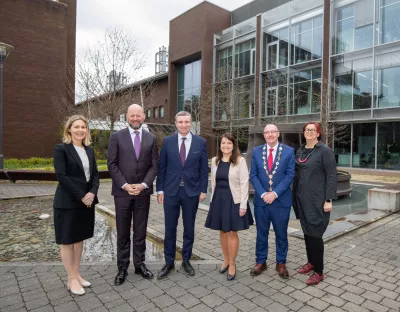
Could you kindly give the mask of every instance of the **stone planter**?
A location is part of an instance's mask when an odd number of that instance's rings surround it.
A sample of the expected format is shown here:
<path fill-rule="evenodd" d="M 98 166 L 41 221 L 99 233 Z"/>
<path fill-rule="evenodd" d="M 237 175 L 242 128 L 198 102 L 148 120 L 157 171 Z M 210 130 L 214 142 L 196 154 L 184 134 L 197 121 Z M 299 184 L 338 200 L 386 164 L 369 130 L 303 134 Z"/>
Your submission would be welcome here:
<path fill-rule="evenodd" d="M 352 187 L 350 183 L 351 178 L 351 174 L 347 172 L 338 170 L 337 172 L 338 176 L 337 192 L 337 196 L 345 196 L 350 195 L 351 197 Z"/>

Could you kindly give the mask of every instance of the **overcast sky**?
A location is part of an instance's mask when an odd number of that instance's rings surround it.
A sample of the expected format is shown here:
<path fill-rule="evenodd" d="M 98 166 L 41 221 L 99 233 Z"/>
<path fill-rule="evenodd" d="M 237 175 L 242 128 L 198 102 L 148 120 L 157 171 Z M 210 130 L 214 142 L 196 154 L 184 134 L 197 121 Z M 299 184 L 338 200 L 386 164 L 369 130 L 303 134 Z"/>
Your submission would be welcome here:
<path fill-rule="evenodd" d="M 138 47 L 140 51 L 148 54 L 146 67 L 139 78 L 144 78 L 155 74 L 154 55 L 162 45 L 168 46 L 169 40 L 169 21 L 183 13 L 203 1 L 197 0 L 93 0 L 79 0 L 77 10 L 77 54 L 81 53 L 86 46 L 93 44 L 102 39 L 105 30 L 108 26 L 121 25 L 129 29 L 138 40 Z M 252 0 L 212 0 L 211 2 L 221 7 L 231 11 L 251 1 Z"/>

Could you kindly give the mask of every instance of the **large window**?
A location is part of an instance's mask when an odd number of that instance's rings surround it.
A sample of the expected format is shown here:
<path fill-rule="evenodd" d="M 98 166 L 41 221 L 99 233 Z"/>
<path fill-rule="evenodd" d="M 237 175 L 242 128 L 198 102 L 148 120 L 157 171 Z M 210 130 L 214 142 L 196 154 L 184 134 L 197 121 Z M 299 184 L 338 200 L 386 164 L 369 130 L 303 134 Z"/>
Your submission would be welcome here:
<path fill-rule="evenodd" d="M 351 162 L 351 125 L 341 124 L 336 124 L 333 133 L 334 137 L 334 151 L 337 164 L 339 166 L 349 167 Z"/>
<path fill-rule="evenodd" d="M 400 67 L 394 67 L 392 68 L 387 68 L 376 71 L 376 77 L 378 81 L 377 103 L 377 107 L 381 108 L 386 107 L 400 107 Z"/>
<path fill-rule="evenodd" d="M 178 66 L 178 105 L 177 107 L 178 111 L 185 110 L 192 113 L 192 106 L 197 105 L 200 97 L 201 83 L 201 60 L 197 60 L 195 61 L 189 62 Z"/>
<path fill-rule="evenodd" d="M 237 44 L 235 48 L 235 77 L 239 77 L 254 74 L 255 72 L 255 39 L 251 39 L 242 43 Z"/>
<path fill-rule="evenodd" d="M 164 118 L 164 106 L 160 106 L 160 118 Z"/>
<path fill-rule="evenodd" d="M 372 106 L 372 94 L 374 89 L 375 99 L 376 97 L 376 82 L 374 87 L 372 76 L 372 57 L 368 57 L 345 61 L 347 57 L 343 56 L 338 58 L 335 62 L 333 68 L 335 80 L 333 86 L 335 90 L 335 97 L 331 105 L 331 110 L 342 111 L 365 109 L 370 109 Z"/>
<path fill-rule="evenodd" d="M 291 85 L 290 96 L 291 98 L 289 111 L 291 115 L 304 114 L 315 113 L 320 111 L 321 101 L 321 68 L 314 68 L 316 69 L 300 71 L 293 74 L 292 73 L 291 80 L 294 83 Z"/>
<path fill-rule="evenodd" d="M 264 91 L 265 103 L 262 107 L 262 116 L 270 116 L 287 115 L 287 103 L 288 105 L 287 96 L 288 91 L 287 86 L 288 80 L 287 70 L 282 71 L 272 71 L 268 73 L 264 82 L 265 89 Z"/>
<path fill-rule="evenodd" d="M 353 145 L 352 166 L 355 167 L 371 168 L 375 168 L 375 154 L 376 148 L 375 144 L 376 130 L 376 123 L 364 123 L 360 124 L 353 124 Z"/>
<path fill-rule="evenodd" d="M 380 4 L 380 13 L 379 18 L 381 22 L 379 25 L 380 39 L 380 43 L 387 43 L 400 40 L 400 0 L 377 0 Z"/>
<path fill-rule="evenodd" d="M 224 49 L 217 52 L 218 54 L 218 62 L 216 72 L 216 81 L 223 81 L 227 80 L 232 79 L 232 47 L 229 47 Z"/>
<path fill-rule="evenodd" d="M 291 42 L 292 42 L 291 48 L 292 60 L 292 64 L 296 64 L 322 58 L 322 15 L 314 18 L 303 21 L 293 25 L 292 30 Z"/>
<path fill-rule="evenodd" d="M 267 70 L 271 70 L 288 66 L 288 52 L 289 48 L 288 37 L 289 39 L 288 26 L 283 28 L 275 31 L 269 32 L 265 36 L 267 44 L 266 49 L 266 60 L 265 64 L 267 64 Z"/>
<path fill-rule="evenodd" d="M 335 29 L 333 53 L 336 54 L 344 53 L 371 47 L 373 43 L 373 12 L 374 0 L 360 0 L 348 6 L 336 8 L 335 13 L 336 29 Z"/>
<path fill-rule="evenodd" d="M 385 169 L 400 170 L 400 122 L 389 122 L 385 123 L 378 123 L 378 134 L 377 165 L 377 169 Z"/>
<path fill-rule="evenodd" d="M 238 83 L 235 87 L 234 93 L 235 95 L 234 119 L 250 118 L 254 117 L 254 82 L 245 82 L 243 83 Z"/>

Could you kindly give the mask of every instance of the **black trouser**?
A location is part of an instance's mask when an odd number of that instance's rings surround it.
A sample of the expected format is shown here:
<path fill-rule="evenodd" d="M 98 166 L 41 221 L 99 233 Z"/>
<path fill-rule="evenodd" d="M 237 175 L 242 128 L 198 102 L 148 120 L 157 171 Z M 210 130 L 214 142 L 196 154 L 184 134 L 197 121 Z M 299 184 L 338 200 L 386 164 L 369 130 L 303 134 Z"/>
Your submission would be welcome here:
<path fill-rule="evenodd" d="M 117 240 L 117 263 L 118 269 L 127 269 L 130 263 L 131 230 L 132 217 L 133 219 L 133 259 L 135 267 L 140 266 L 145 261 L 146 241 L 146 234 L 150 203 L 150 196 L 114 196 L 116 212 Z"/>
<path fill-rule="evenodd" d="M 314 272 L 315 272 L 321 275 L 323 274 L 324 264 L 323 265 L 324 246 L 323 239 L 321 238 L 317 238 L 306 235 L 304 235 L 307 254 L 308 260 L 308 262 L 312 264 L 314 268 Z"/>

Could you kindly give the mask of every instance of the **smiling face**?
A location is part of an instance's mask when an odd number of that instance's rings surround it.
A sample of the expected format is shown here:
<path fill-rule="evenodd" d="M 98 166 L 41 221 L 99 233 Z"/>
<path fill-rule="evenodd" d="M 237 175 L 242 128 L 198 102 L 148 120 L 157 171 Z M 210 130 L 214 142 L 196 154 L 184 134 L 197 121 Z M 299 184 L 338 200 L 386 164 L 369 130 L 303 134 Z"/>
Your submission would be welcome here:
<path fill-rule="evenodd" d="M 278 141 L 279 135 L 279 131 L 276 125 L 270 124 L 264 128 L 264 137 L 268 145 L 272 147 L 276 145 Z"/>
<path fill-rule="evenodd" d="M 232 153 L 234 146 L 233 142 L 228 139 L 229 138 L 223 137 L 220 144 L 220 148 L 223 155 L 228 156 L 232 155 Z"/>
<path fill-rule="evenodd" d="M 129 124 L 131 128 L 135 130 L 139 129 L 142 125 L 145 118 L 144 112 L 142 107 L 136 104 L 134 104 L 129 106 L 126 116 Z"/>
<path fill-rule="evenodd" d="M 68 131 L 71 134 L 72 142 L 79 143 L 83 142 L 84 138 L 85 139 L 87 132 L 87 124 L 82 120 L 75 120 L 71 125 Z"/>
<path fill-rule="evenodd" d="M 305 127 L 304 132 L 305 139 L 309 142 L 315 142 L 315 144 L 318 140 L 318 138 L 320 135 L 317 130 L 316 126 L 313 124 L 309 124 Z"/>
<path fill-rule="evenodd" d="M 186 136 L 189 132 L 191 128 L 192 123 L 191 121 L 191 117 L 189 116 L 177 116 L 176 119 L 175 124 L 180 135 L 181 134 L 182 136 Z"/>

